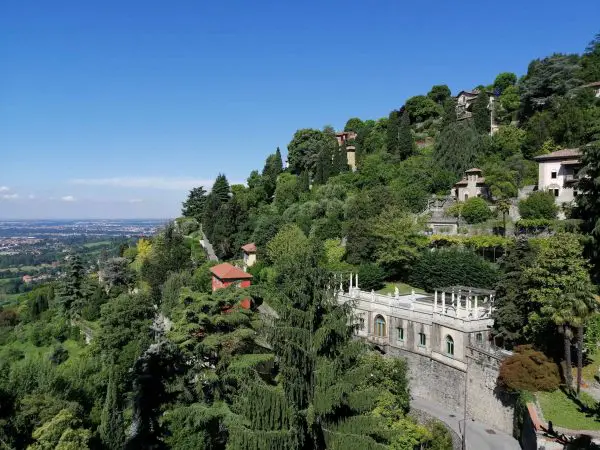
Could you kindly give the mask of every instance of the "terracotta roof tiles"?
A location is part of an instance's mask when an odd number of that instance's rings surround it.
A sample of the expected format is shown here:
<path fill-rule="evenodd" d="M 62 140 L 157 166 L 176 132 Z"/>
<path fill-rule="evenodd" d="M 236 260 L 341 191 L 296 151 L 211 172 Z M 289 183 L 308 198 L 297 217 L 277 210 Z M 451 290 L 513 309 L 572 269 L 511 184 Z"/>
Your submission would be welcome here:
<path fill-rule="evenodd" d="M 247 273 L 240 269 L 228 263 L 223 263 L 210 268 L 210 271 L 218 278 L 222 280 L 229 280 L 248 279 L 252 278 L 252 275 Z"/>

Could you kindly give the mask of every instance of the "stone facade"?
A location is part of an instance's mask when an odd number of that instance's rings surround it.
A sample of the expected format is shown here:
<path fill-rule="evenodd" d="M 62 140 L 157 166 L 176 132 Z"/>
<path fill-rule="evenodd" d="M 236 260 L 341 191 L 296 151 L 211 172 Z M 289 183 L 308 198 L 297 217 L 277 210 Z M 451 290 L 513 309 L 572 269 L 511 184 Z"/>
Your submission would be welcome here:
<path fill-rule="evenodd" d="M 473 168 L 466 171 L 463 179 L 453 185 L 453 191 L 456 201 L 465 201 L 470 198 L 477 197 L 489 198 L 490 194 L 489 189 L 485 182 L 485 179 L 482 175 L 482 171 L 477 168 Z"/>
<path fill-rule="evenodd" d="M 354 145 L 351 143 L 356 139 L 357 133 L 353 131 L 341 131 L 336 133 L 336 137 L 339 147 L 346 143 L 346 149 L 347 163 L 353 172 L 356 170 L 356 150 Z"/>
<path fill-rule="evenodd" d="M 500 362 L 505 355 L 492 344 L 491 330 L 493 323 L 491 318 L 494 296 L 494 291 L 455 286 L 437 291 L 432 295 L 415 294 L 386 296 L 359 290 L 357 279 L 351 281 L 349 292 L 339 289 L 338 302 L 352 302 L 356 321 L 358 325 L 357 335 L 367 340 L 384 353 L 394 357 L 403 357 L 408 361 L 411 391 L 415 396 L 434 401 L 460 413 L 464 408 L 466 403 L 468 416 L 512 434 L 513 420 L 512 399 L 503 397 L 496 392 L 496 382 Z"/>

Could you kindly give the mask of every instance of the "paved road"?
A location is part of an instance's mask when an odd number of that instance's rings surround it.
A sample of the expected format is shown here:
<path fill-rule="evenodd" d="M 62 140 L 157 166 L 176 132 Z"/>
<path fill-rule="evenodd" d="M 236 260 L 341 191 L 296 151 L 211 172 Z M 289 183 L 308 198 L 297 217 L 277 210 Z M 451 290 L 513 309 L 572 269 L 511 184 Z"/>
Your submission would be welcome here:
<path fill-rule="evenodd" d="M 503 432 L 497 430 L 493 430 L 489 427 L 479 422 L 468 420 L 466 436 L 466 443 L 467 450 L 520 450 L 521 448 L 518 442 L 511 436 Z M 431 401 L 419 398 L 413 397 L 411 401 L 411 406 L 424 412 L 446 423 L 460 436 L 462 436 L 462 413 L 447 410 L 443 406 Z"/>
<path fill-rule="evenodd" d="M 212 245 L 208 240 L 203 231 L 202 234 L 203 246 L 207 254 L 210 261 L 218 261 L 218 258 L 215 253 Z"/>

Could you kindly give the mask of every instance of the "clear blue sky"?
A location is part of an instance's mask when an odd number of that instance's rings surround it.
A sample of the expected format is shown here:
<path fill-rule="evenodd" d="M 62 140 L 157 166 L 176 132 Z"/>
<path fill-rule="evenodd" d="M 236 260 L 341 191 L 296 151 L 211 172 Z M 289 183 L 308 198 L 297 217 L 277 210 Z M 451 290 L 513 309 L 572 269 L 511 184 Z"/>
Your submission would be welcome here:
<path fill-rule="evenodd" d="M 484 0 L 374 1 L 310 1 L 93 0 L 3 0 L 0 9 L 0 218 L 172 217 L 176 215 L 190 185 L 211 180 L 221 171 L 233 182 L 245 180 L 251 169 L 261 169 L 265 157 L 279 145 L 284 151 L 296 128 L 331 126 L 340 128 L 349 117 L 377 118 L 402 105 L 409 96 L 426 93 L 433 84 L 447 83 L 453 92 L 492 82 L 497 73 L 510 70 L 522 76 L 530 60 L 557 52 L 580 52 L 600 29 L 598 0 L 529 0 L 494 2 Z"/>

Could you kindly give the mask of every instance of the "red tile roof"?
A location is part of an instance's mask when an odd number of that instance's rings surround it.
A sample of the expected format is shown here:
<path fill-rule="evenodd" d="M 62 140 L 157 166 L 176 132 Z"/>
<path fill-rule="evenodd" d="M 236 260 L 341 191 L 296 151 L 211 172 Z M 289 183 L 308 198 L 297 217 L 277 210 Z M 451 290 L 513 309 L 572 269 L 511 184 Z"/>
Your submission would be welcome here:
<path fill-rule="evenodd" d="M 210 271 L 218 278 L 222 280 L 229 280 L 248 279 L 252 278 L 252 275 L 247 273 L 240 269 L 239 269 L 228 263 L 223 263 L 210 268 Z"/>
<path fill-rule="evenodd" d="M 576 149 L 564 149 L 560 150 L 547 154 L 534 157 L 535 160 L 540 161 L 556 159 L 573 159 L 578 158 L 582 155 L 579 149 L 575 148 Z"/>
<path fill-rule="evenodd" d="M 255 243 L 249 243 L 244 245 L 240 248 L 243 250 L 247 253 L 253 253 L 257 251 Z"/>

